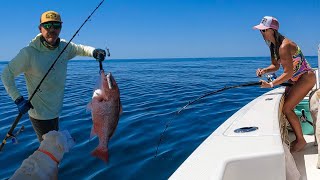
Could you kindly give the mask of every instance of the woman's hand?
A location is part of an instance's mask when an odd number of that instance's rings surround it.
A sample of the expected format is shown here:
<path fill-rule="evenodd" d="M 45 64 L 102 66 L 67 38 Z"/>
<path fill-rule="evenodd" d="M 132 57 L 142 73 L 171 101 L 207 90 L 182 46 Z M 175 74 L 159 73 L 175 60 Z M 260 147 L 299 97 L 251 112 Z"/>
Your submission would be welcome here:
<path fill-rule="evenodd" d="M 267 70 L 258 68 L 256 71 L 256 73 L 257 77 L 261 77 L 262 75 L 266 73 L 266 71 Z"/>
<path fill-rule="evenodd" d="M 273 88 L 273 83 L 271 82 L 269 83 L 263 80 L 260 80 L 261 84 L 262 83 L 260 87 L 263 88 Z"/>

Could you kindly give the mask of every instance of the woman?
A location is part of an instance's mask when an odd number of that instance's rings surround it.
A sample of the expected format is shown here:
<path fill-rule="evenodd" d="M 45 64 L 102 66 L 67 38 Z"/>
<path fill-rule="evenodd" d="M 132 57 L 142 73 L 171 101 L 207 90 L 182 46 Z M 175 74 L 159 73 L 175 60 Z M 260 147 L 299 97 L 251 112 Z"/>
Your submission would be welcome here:
<path fill-rule="evenodd" d="M 265 68 L 261 69 L 257 69 L 256 73 L 259 77 L 266 73 L 277 71 L 280 67 L 281 64 L 283 68 L 284 73 L 273 81 L 269 83 L 261 79 L 262 84 L 261 87 L 264 88 L 271 88 L 284 82 L 288 81 L 293 84 L 291 87 L 287 87 L 285 93 L 286 96 L 283 108 L 283 112 L 286 116 L 296 136 L 296 140 L 292 142 L 291 151 L 293 152 L 297 152 L 303 149 L 306 144 L 306 142 L 303 136 L 302 129 L 300 125 L 299 119 L 294 111 L 295 106 L 306 96 L 308 92 L 312 89 L 316 82 L 316 76 L 308 62 L 306 60 L 299 47 L 299 46 L 289 39 L 283 36 L 278 32 L 279 26 L 278 20 L 275 17 L 265 16 L 262 20 L 260 24 L 253 27 L 255 29 L 259 29 L 265 41 L 269 47 L 271 54 L 271 65 Z"/>

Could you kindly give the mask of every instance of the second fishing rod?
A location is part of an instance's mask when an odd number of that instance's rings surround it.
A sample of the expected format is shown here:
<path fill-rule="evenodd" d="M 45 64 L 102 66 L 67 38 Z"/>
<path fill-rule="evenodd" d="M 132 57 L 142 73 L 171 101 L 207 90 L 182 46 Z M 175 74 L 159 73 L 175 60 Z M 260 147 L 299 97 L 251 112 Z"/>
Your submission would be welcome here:
<path fill-rule="evenodd" d="M 242 84 L 240 84 L 232 86 L 227 86 L 217 90 L 208 92 L 191 101 L 190 101 L 183 107 L 178 111 L 177 110 L 177 114 L 178 114 L 189 106 L 206 97 L 226 90 L 235 88 L 251 86 L 255 86 L 262 85 L 262 84 L 261 80 L 260 82 L 250 82 Z M 268 82 L 272 82 L 275 78 L 276 80 L 276 75 L 273 73 L 269 74 L 266 74 L 266 77 Z M 287 82 L 285 83 L 280 84 L 280 86 L 292 86 L 292 84 Z"/>

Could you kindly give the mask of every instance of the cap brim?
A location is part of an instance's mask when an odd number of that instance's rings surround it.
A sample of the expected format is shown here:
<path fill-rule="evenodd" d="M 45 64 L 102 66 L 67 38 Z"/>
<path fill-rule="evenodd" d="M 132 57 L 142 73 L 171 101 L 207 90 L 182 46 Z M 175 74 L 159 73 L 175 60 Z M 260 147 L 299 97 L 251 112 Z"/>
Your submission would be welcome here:
<path fill-rule="evenodd" d="M 264 24 L 260 24 L 255 26 L 254 25 L 253 29 L 258 29 L 261 30 L 268 29 L 270 28 L 263 25 Z"/>
<path fill-rule="evenodd" d="M 39 24 L 42 24 L 48 22 L 55 22 L 64 23 L 62 21 L 54 20 L 46 20 L 48 21 L 44 21 Z"/>

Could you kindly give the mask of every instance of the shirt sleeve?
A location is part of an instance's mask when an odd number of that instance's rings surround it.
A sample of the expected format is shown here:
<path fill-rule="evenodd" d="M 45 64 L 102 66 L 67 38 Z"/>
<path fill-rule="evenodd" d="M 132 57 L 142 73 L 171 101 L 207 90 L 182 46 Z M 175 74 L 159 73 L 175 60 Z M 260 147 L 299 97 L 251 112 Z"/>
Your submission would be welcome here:
<path fill-rule="evenodd" d="M 76 44 L 71 42 L 70 45 L 69 55 L 68 59 L 71 59 L 77 56 L 86 56 L 91 57 L 93 56 L 93 52 L 95 48 L 90 46 L 85 46 L 80 44 Z"/>
<path fill-rule="evenodd" d="M 15 77 L 21 74 L 22 73 L 26 72 L 29 66 L 29 58 L 26 47 L 25 49 L 20 50 L 20 51 L 8 64 L 4 69 L 1 75 L 1 79 L 6 90 L 10 97 L 15 101 L 21 95 L 18 90 L 15 83 Z"/>

